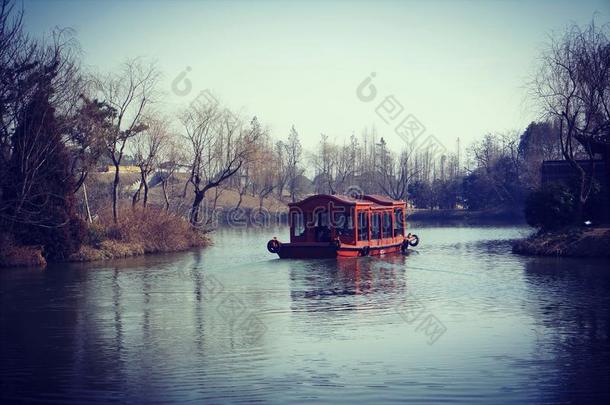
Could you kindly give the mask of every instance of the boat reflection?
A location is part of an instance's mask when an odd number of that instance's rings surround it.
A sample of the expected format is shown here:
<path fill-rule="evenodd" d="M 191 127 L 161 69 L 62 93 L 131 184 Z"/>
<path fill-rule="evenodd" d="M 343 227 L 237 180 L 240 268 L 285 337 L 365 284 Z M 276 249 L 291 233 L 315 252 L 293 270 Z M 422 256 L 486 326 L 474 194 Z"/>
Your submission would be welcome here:
<path fill-rule="evenodd" d="M 349 258 L 308 261 L 291 267 L 291 281 L 292 285 L 291 294 L 294 311 L 304 310 L 309 312 L 328 311 L 330 306 L 338 310 L 379 309 L 392 307 L 402 300 L 406 293 L 406 281 L 407 257 L 400 253 L 379 257 Z M 351 296 L 361 296 L 362 299 L 344 299 Z"/>

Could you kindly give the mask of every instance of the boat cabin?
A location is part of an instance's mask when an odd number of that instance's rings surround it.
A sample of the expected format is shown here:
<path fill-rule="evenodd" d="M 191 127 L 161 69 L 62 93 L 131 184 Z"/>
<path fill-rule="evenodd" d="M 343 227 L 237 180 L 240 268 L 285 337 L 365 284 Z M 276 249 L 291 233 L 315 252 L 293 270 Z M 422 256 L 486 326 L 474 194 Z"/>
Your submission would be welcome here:
<path fill-rule="evenodd" d="M 382 196 L 368 195 L 358 198 L 339 195 L 314 195 L 296 203 L 289 204 L 290 243 L 277 244 L 279 257 L 306 257 L 359 256 L 394 252 L 404 249 L 405 239 L 405 215 L 406 205 L 404 201 L 396 201 Z"/>

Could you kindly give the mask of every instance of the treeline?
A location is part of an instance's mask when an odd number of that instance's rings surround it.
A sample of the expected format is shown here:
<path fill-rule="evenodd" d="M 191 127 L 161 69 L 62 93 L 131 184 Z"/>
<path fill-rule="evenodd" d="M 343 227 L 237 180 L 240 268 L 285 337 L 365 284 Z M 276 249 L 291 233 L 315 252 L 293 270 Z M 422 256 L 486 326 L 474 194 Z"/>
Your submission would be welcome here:
<path fill-rule="evenodd" d="M 162 238 L 168 229 L 184 230 L 180 222 L 185 219 L 197 230 L 210 223 L 201 207 L 207 198 L 215 205 L 221 187 L 237 190 L 239 195 L 238 208 L 246 194 L 258 196 L 261 208 L 266 197 L 277 194 L 296 200 L 303 194 L 303 152 L 296 129 L 282 142 L 275 141 L 257 117 L 245 118 L 223 106 L 211 92 L 203 92 L 174 114 L 168 115 L 160 85 L 161 74 L 156 65 L 143 58 L 128 59 L 112 72 L 88 72 L 81 65 L 79 44 L 70 30 L 56 30 L 43 39 L 32 38 L 23 31 L 23 11 L 16 8 L 12 2 L 4 0 L 0 4 L 0 174 L 0 265 L 6 252 L 19 250 L 19 246 L 37 246 L 48 260 L 65 260 L 78 252 L 83 243 L 98 248 L 110 239 L 117 242 L 137 242 L 136 250 L 172 249 L 161 242 L 153 243 L 137 234 L 146 227 L 148 236 Z M 98 177 L 100 166 L 109 166 L 112 179 L 107 190 L 86 189 L 92 177 Z M 126 187 L 122 179 L 133 172 L 135 166 L 140 177 L 135 188 Z M 163 200 L 150 203 L 151 187 L 161 187 Z M 88 194 L 108 198 L 91 207 Z M 197 238 L 187 234 L 186 240 L 178 240 L 175 245 L 184 247 Z M 153 215 L 142 212 L 150 209 L 164 211 Z M 174 193 L 177 181 L 182 189 L 181 193 Z M 158 228 L 147 226 L 152 221 L 158 221 Z M 148 222 L 138 225 L 134 217 Z M 188 199 L 189 210 L 183 209 Z M 168 227 L 169 220 L 177 223 Z"/>
<path fill-rule="evenodd" d="M 313 190 L 317 193 L 349 193 L 358 192 L 382 194 L 395 199 L 408 200 L 415 208 L 430 209 L 451 209 L 460 208 L 472 210 L 501 209 L 520 211 L 528 192 L 540 186 L 540 168 L 544 160 L 561 159 L 558 128 L 555 124 L 546 122 L 532 122 L 523 133 L 500 133 L 483 135 L 482 139 L 462 149 L 457 138 L 453 153 L 438 153 L 439 148 L 429 147 L 419 148 L 409 145 L 397 151 L 389 146 L 382 136 L 378 136 L 374 130 L 365 130 L 359 138 L 352 135 L 346 143 L 340 144 L 330 141 L 327 136 L 322 135 L 317 150 L 308 157 L 313 169 Z"/>
<path fill-rule="evenodd" d="M 23 15 L 9 0 L 3 0 L 0 7 L 0 244 L 42 245 L 47 258 L 62 260 L 77 251 L 81 244 L 123 234 L 137 232 L 138 226 L 125 227 L 135 215 L 150 208 L 187 219 L 194 229 L 209 224 L 206 205 L 214 207 L 222 190 L 232 190 L 238 197 L 231 208 L 239 208 L 246 196 L 257 198 L 261 211 L 266 200 L 294 201 L 310 193 L 376 193 L 408 201 L 416 208 L 520 209 L 529 192 L 540 187 L 540 164 L 544 159 L 569 159 L 580 176 L 576 209 L 580 213 L 592 187 L 576 160 L 594 155 L 587 141 L 608 131 L 608 74 L 598 64 L 607 62 L 607 38 L 595 26 L 584 31 L 573 31 L 553 46 L 536 82 L 540 104 L 549 107 L 544 122 L 533 123 L 522 133 L 489 134 L 466 148 L 448 147 L 449 152 L 438 153 L 439 148 L 408 146 L 393 148 L 373 128 L 337 141 L 322 134 L 316 149 L 305 151 L 296 127 L 283 136 L 273 135 L 257 117 L 243 117 L 222 105 L 213 94 L 205 90 L 174 114 L 165 114 L 160 86 L 161 73 L 155 65 L 142 58 L 128 59 L 113 72 L 91 72 L 81 68 L 79 44 L 69 30 L 57 30 L 44 39 L 35 39 L 23 33 Z M 573 78 L 582 90 L 563 111 L 560 100 L 547 87 L 560 77 L 552 55 L 566 51 L 561 45 L 573 39 L 577 46 L 576 33 L 586 40 L 580 57 L 587 60 L 567 73 L 566 80 Z M 110 166 L 111 180 L 106 194 L 109 200 L 90 208 L 85 185 L 100 166 Z M 121 187 L 127 164 L 137 168 L 139 180 L 134 188 Z M 162 198 L 151 202 L 150 189 L 160 187 Z M 108 218 L 101 235 L 95 218 Z M 162 215 L 138 215 L 150 222 Z M 104 205 L 111 206 L 109 215 L 101 211 Z M 595 71 L 583 74 L 585 68 Z"/>
<path fill-rule="evenodd" d="M 433 153 L 439 148 L 403 148 L 399 151 L 389 151 L 383 137 L 364 134 L 360 142 L 353 136 L 347 144 L 339 145 L 322 136 L 318 150 L 313 159 L 315 170 L 314 184 L 317 192 L 341 192 L 349 188 L 348 184 L 356 185 L 365 192 L 383 193 L 393 198 L 408 199 L 416 208 L 465 208 L 471 210 L 498 209 L 524 213 L 529 225 L 545 229 L 582 224 L 586 220 L 594 224 L 610 220 L 610 171 L 606 165 L 605 173 L 595 173 L 595 161 L 603 160 L 609 165 L 610 130 L 610 24 L 599 25 L 593 20 L 586 26 L 571 25 L 562 33 L 554 37 L 540 56 L 540 63 L 532 79 L 527 85 L 535 108 L 542 118 L 540 122 L 532 122 L 523 133 L 488 134 L 467 148 L 465 159 L 460 158 L 460 148 L 453 154 Z M 554 183 L 541 184 L 541 165 L 544 160 L 563 160 L 569 165 L 572 174 Z"/>

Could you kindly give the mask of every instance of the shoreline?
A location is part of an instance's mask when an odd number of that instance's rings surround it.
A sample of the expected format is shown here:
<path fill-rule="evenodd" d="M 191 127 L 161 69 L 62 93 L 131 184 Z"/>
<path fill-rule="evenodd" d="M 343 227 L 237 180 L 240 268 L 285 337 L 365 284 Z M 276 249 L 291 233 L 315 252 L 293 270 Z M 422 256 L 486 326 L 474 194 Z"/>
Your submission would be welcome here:
<path fill-rule="evenodd" d="M 104 241 L 97 247 L 90 245 L 82 245 L 79 250 L 71 255 L 66 260 L 54 261 L 48 261 L 45 259 L 42 247 L 38 246 L 12 246 L 9 252 L 0 256 L 0 268 L 17 267 L 45 267 L 50 264 L 65 263 L 79 263 L 98 262 L 135 257 L 185 252 L 195 248 L 203 248 L 211 245 L 211 239 L 205 235 L 200 235 L 198 240 L 186 245 L 160 249 L 148 249 L 144 244 L 138 243 L 121 242 L 114 240 L 108 240 Z"/>
<path fill-rule="evenodd" d="M 528 256 L 562 257 L 585 258 L 610 258 L 610 227 L 597 227 L 595 228 L 570 228 L 549 232 L 544 232 L 535 234 L 529 238 L 513 241 L 512 248 L 512 253 Z"/>
<path fill-rule="evenodd" d="M 80 237 L 81 242 L 76 251 L 66 253 L 60 256 L 47 255 L 42 245 L 23 245 L 9 235 L 0 235 L 0 267 L 44 267 L 48 263 L 71 262 L 87 262 L 100 261 L 152 254 L 180 252 L 195 248 L 208 246 L 211 242 L 210 237 L 203 231 L 193 226 L 184 218 L 161 209 L 123 208 L 120 212 L 122 220 L 115 223 L 107 212 L 95 222 L 89 223 L 83 223 L 84 228 Z"/>
<path fill-rule="evenodd" d="M 517 212 L 499 209 L 492 210 L 472 211 L 460 209 L 413 209 L 407 211 L 407 222 L 420 222 L 424 223 L 431 222 L 445 223 L 450 224 L 460 222 L 468 224 L 487 223 L 526 223 L 522 211 Z"/>
<path fill-rule="evenodd" d="M 84 245 L 75 253 L 70 256 L 65 262 L 91 262 L 111 260 L 132 257 L 172 253 L 184 252 L 194 248 L 201 248 L 209 246 L 211 242 L 210 238 L 200 235 L 200 240 L 191 242 L 187 245 L 153 250 L 147 249 L 146 246 L 140 243 L 128 243 L 112 240 L 108 240 L 101 243 L 99 247 L 88 245 Z"/>

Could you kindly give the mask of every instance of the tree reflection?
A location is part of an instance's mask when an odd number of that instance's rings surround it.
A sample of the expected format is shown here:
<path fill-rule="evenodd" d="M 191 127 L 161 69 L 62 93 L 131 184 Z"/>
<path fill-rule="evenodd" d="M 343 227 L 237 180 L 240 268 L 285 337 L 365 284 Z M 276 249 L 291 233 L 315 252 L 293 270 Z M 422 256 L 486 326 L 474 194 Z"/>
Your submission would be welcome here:
<path fill-rule="evenodd" d="M 529 298 L 527 304 L 536 321 L 536 341 L 534 357 L 540 361 L 535 366 L 540 368 L 540 378 L 551 380 L 543 383 L 555 386 L 556 390 L 548 390 L 554 402 L 568 402 L 599 401 L 604 398 L 610 399 L 610 375 L 606 372 L 610 361 L 610 275 L 607 271 L 607 263 L 589 260 L 545 259 L 532 259 L 525 264 L 525 276 L 528 283 Z"/>

